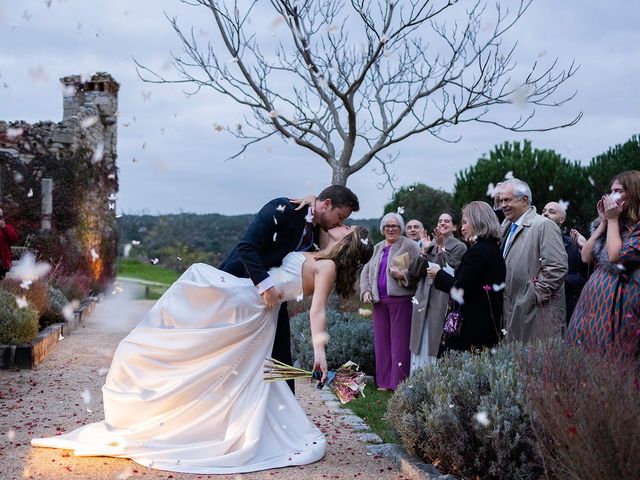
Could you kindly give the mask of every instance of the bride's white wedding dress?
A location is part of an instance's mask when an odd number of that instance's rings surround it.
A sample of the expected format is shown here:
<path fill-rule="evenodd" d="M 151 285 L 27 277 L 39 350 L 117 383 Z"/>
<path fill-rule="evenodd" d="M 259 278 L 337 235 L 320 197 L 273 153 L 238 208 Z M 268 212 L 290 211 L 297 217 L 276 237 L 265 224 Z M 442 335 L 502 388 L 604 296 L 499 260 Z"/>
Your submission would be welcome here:
<path fill-rule="evenodd" d="M 266 310 L 251 280 L 238 278 L 205 264 L 195 264 L 188 269 L 158 301 L 141 322 L 118 346 L 103 389 L 105 419 L 60 436 L 32 440 L 32 445 L 73 450 L 76 455 L 126 457 L 148 467 L 178 472 L 201 473 L 238 473 L 312 463 L 323 457 L 326 444 L 324 436 L 308 419 L 285 382 L 264 383 L 263 362 L 270 356 L 276 327 L 278 309 Z M 281 267 L 271 270 L 270 275 L 283 292 L 285 300 L 294 300 L 302 294 L 302 268 L 305 256 L 294 252 L 286 256 Z"/>

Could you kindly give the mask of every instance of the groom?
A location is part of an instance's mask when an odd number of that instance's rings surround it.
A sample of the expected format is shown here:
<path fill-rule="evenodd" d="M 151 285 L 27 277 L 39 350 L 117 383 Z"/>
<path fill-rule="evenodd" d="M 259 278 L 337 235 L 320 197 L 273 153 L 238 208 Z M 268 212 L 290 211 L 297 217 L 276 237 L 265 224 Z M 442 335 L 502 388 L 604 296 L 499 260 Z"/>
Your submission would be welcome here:
<path fill-rule="evenodd" d="M 284 257 L 289 253 L 295 251 L 314 251 L 318 240 L 318 227 L 326 231 L 339 225 L 355 211 L 359 211 L 359 202 L 357 196 L 347 187 L 336 185 L 325 188 L 319 195 L 312 206 L 298 210 L 284 197 L 274 199 L 262 207 L 248 228 L 244 236 L 223 262 L 220 269 L 241 278 L 251 278 L 267 308 L 274 308 L 282 297 L 280 290 L 273 283 L 267 272 L 270 268 L 280 266 Z M 272 357 L 287 364 L 292 365 L 289 319 L 286 302 L 280 305 Z M 288 381 L 290 388 L 294 392 L 294 381 Z"/>

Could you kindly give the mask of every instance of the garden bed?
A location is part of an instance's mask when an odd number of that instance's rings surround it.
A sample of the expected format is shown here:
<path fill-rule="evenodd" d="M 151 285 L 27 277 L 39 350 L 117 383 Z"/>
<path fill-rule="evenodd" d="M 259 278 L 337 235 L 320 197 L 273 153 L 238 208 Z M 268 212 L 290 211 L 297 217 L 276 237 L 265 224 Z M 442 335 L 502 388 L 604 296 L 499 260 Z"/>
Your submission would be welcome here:
<path fill-rule="evenodd" d="M 78 327 L 91 312 L 99 300 L 99 297 L 89 297 L 83 301 L 78 309 L 74 310 L 74 315 L 72 319 L 61 323 L 52 324 L 39 332 L 36 338 L 27 344 L 17 345 L 4 345 L 0 344 L 0 369 L 18 368 L 23 369 L 30 369 L 41 363 L 60 341 Z"/>

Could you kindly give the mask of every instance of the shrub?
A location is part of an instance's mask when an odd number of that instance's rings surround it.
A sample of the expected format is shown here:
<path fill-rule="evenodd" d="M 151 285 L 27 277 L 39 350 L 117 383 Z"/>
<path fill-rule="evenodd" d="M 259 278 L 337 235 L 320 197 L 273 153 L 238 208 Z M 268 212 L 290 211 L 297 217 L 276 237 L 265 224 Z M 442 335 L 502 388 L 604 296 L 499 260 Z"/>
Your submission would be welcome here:
<path fill-rule="evenodd" d="M 5 290 L 0 289 L 0 344 L 21 344 L 29 342 L 37 336 L 39 328 L 38 319 L 38 312 L 33 308 L 29 306 L 22 308 L 18 308 L 15 296 Z"/>
<path fill-rule="evenodd" d="M 53 286 L 61 291 L 66 298 L 70 300 L 84 300 L 91 292 L 92 278 L 86 275 L 77 273 L 76 274 L 55 276 L 51 281 Z"/>
<path fill-rule="evenodd" d="M 330 369 L 336 368 L 350 360 L 358 364 L 361 370 L 372 376 L 375 372 L 373 333 L 372 322 L 354 314 L 337 312 L 333 310 L 327 310 L 327 327 L 330 339 L 326 349 L 326 354 Z M 294 360 L 299 361 L 302 368 L 310 369 L 313 365 L 313 353 L 309 317 L 309 313 L 305 312 L 291 318 L 291 339 L 293 356 Z"/>
<path fill-rule="evenodd" d="M 541 369 L 525 376 L 526 390 L 530 400 L 536 443 L 544 462 L 547 478 L 592 480 L 610 478 L 623 480 L 640 479 L 640 405 L 638 401 L 640 397 L 640 361 L 636 355 L 625 354 L 624 348 L 614 348 L 603 354 L 580 348 L 557 347 L 552 345 L 544 353 Z"/>
<path fill-rule="evenodd" d="M 48 282 L 45 280 L 37 280 L 30 285 L 28 289 L 21 288 L 21 281 L 13 279 L 5 278 L 0 283 L 0 288 L 1 288 L 10 293 L 15 297 L 25 297 L 31 307 L 35 309 L 38 313 L 40 315 L 48 309 L 49 305 L 49 301 Z"/>
<path fill-rule="evenodd" d="M 389 403 L 386 417 L 396 431 L 406 450 L 437 466 L 443 471 L 468 477 L 492 479 L 515 478 L 524 479 L 540 477 L 540 460 L 532 441 L 532 426 L 528 415 L 527 400 L 517 361 L 522 346 L 516 344 L 476 354 L 464 352 L 451 353 L 436 364 L 417 370 L 399 386 Z M 489 423 L 484 425 L 476 414 L 485 415 Z"/>
<path fill-rule="evenodd" d="M 55 323 L 61 323 L 66 320 L 63 313 L 63 308 L 69 303 L 68 300 L 60 290 L 50 285 L 48 290 L 49 298 L 48 308 L 42 313 L 39 320 L 41 328 L 42 328 Z"/>

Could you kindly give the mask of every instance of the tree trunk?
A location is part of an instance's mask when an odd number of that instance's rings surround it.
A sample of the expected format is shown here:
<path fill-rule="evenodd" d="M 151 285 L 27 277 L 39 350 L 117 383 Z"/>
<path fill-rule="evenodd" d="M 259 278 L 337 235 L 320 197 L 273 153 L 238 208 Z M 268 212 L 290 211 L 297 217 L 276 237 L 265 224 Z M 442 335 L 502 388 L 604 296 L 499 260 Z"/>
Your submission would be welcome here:
<path fill-rule="evenodd" d="M 332 177 L 332 185 L 337 185 L 346 186 L 349 175 L 348 169 L 341 166 L 335 166 L 335 165 L 331 167 L 333 172 Z"/>

